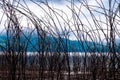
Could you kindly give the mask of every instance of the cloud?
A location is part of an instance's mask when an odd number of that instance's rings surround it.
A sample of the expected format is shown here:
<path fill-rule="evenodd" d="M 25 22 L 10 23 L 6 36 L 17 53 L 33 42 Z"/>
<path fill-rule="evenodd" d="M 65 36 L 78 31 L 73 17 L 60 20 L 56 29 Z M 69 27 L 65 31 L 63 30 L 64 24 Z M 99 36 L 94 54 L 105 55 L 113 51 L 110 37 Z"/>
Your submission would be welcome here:
<path fill-rule="evenodd" d="M 61 4 L 65 2 L 66 1 L 67 2 L 71 2 L 71 0 L 35 0 L 38 2 L 46 2 L 46 1 L 50 3 L 52 2 L 53 3 Z M 81 1 L 79 0 L 74 0 L 75 3 Z"/>
<path fill-rule="evenodd" d="M 38 18 L 47 23 L 46 24 L 51 23 L 49 25 L 47 25 L 47 28 L 45 28 L 47 30 L 51 29 L 51 31 L 54 31 L 54 32 L 60 32 L 61 34 L 63 34 L 63 32 L 61 32 L 67 29 L 68 32 L 70 30 L 71 27 L 71 30 L 73 30 L 75 34 L 75 35 L 72 32 L 70 32 L 70 39 L 73 39 L 73 40 L 77 38 L 74 36 L 77 35 L 78 36 L 79 35 L 79 36 L 82 36 L 82 31 L 78 35 L 77 32 L 75 31 L 74 30 L 77 30 L 78 27 L 78 24 L 79 24 L 80 29 L 82 30 L 82 28 L 84 28 L 84 30 L 86 30 L 86 32 L 90 31 L 91 30 L 92 31 L 93 30 L 93 32 L 90 33 L 90 32 L 89 33 L 90 35 L 95 35 L 91 37 L 94 37 L 97 36 L 97 37 L 100 37 L 101 39 L 104 39 L 105 37 L 102 31 L 100 31 L 98 32 L 98 31 L 95 31 L 95 29 L 100 29 L 100 27 L 99 26 L 102 26 L 102 29 L 106 29 L 107 28 L 107 25 L 103 23 L 102 22 L 106 22 L 106 19 L 104 14 L 99 13 L 99 12 L 104 12 L 103 9 L 98 8 L 99 6 L 103 4 L 100 2 L 101 0 L 88 0 L 87 4 L 88 3 L 89 6 L 94 16 L 93 18 L 92 14 L 90 14 L 90 11 L 86 8 L 86 6 L 85 6 L 86 4 L 83 2 L 83 4 L 79 2 L 77 2 L 77 0 L 75 0 L 75 6 L 74 6 L 74 10 L 77 15 L 77 17 L 76 18 L 77 20 L 75 21 L 75 18 L 73 18 L 73 15 L 71 10 L 71 3 L 69 2 L 69 0 L 48 0 L 49 5 L 51 7 L 51 11 L 50 8 L 49 8 L 45 4 L 39 3 L 39 6 L 28 0 L 28 1 L 26 0 L 26 3 L 31 12 L 34 13 Z M 21 25 L 25 27 L 26 26 L 27 28 L 28 24 L 26 24 L 28 20 L 24 15 L 21 19 Z M 106 7 L 106 9 L 108 9 L 108 4 L 105 3 L 109 3 L 107 2 L 108 0 L 102 0 L 105 7 Z M 96 19 L 99 20 L 99 23 L 94 22 L 94 19 Z M 24 12 L 27 14 L 27 12 L 24 11 L 23 9 L 20 8 L 18 9 Z M 82 24 L 87 25 L 83 27 L 81 26 L 81 22 L 82 22 Z M 25 4 L 21 2 L 22 5 L 24 5 L 26 7 Z M 105 30 L 104 33 L 107 34 L 107 31 Z M 43 28 L 45 27 L 45 25 L 41 26 Z M 5 20 L 5 18 L 4 18 L 3 23 L 4 23 Z M 57 28 L 56 30 L 58 30 L 58 31 L 55 31 L 55 28 Z M 19 7 L 23 7 L 23 6 L 19 6 Z M 55 13 L 52 10 L 54 10 L 55 11 Z M 0 14 L 2 14 L 2 12 L 0 12 Z M 78 20 L 78 16 L 80 20 Z M 54 20 L 54 23 L 53 22 L 52 20 Z M 43 1 L 43 0 L 40 0 L 40 1 Z M 19 16 L 22 16 L 22 15 L 19 15 Z M 100 22 L 100 19 L 102 22 Z M 96 11 L 98 11 L 97 13 Z M 3 24 L 0 24 L 3 25 Z M 98 3 L 100 3 L 98 4 Z M 26 9 L 28 11 L 27 9 Z M 95 11 L 95 10 L 97 10 Z M 56 15 L 58 15 L 56 16 Z M 62 15 L 60 16 L 60 15 Z M 52 19 L 51 18 L 52 17 Z M 81 20 L 81 22 L 80 21 Z M 54 23 L 56 23 L 54 24 Z M 68 24 L 70 24 L 68 25 Z M 98 25 L 99 24 L 99 26 Z M 32 28 L 34 28 L 32 27 Z M 45 0 L 44 0 L 45 1 Z M 103 6 L 102 6 L 103 7 Z M 0 16 L 1 17 L 1 16 Z M 63 19 L 64 18 L 64 19 Z M 118 18 L 119 19 L 119 18 Z M 59 20 L 59 21 L 58 21 Z M 31 23 L 32 24 L 32 23 Z M 0 28 L 1 28 L 1 27 Z M 2 27 L 3 28 L 3 27 Z M 77 28 L 76 28 L 77 27 Z M 94 29 L 94 30 L 93 29 Z M 57 33 L 56 34 L 57 34 Z M 99 35 L 100 34 L 100 35 Z"/>

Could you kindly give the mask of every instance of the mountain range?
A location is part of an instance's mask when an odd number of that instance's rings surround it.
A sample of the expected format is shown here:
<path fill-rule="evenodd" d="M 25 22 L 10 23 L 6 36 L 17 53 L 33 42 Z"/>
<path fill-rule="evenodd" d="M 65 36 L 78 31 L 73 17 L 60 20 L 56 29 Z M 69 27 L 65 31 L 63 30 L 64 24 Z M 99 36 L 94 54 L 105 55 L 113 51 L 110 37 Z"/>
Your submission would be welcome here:
<path fill-rule="evenodd" d="M 26 36 L 26 37 L 24 36 L 20 37 L 19 40 L 12 38 L 8 38 L 4 35 L 1 35 L 0 38 L 0 50 L 7 50 L 12 49 L 10 50 L 18 51 L 22 50 L 23 51 L 34 52 L 38 51 L 42 52 L 40 51 L 55 52 L 107 52 L 108 50 L 106 46 L 106 45 L 95 42 L 88 41 L 84 40 L 85 41 L 81 40 L 70 40 L 65 38 L 57 37 L 45 36 L 47 37 L 41 37 L 37 38 L 39 37 L 35 35 L 30 36 L 32 37 Z M 119 45 L 116 45 L 118 46 L 114 48 L 118 51 L 120 51 L 119 49 Z"/>

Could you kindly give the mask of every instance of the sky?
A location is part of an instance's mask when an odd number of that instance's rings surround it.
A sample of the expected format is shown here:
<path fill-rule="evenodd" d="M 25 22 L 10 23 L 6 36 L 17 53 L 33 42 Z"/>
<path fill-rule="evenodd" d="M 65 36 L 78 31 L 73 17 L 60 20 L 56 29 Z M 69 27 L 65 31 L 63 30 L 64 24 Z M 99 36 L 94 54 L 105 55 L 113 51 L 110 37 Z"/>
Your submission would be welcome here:
<path fill-rule="evenodd" d="M 45 28 L 46 31 L 52 29 L 50 30 L 56 33 L 54 34 L 60 33 L 61 35 L 64 34 L 64 31 L 68 31 L 70 36 L 69 38 L 72 40 L 76 40 L 76 36 L 80 38 L 80 37 L 84 38 L 83 37 L 89 40 L 94 39 L 99 40 L 100 37 L 103 42 L 105 38 L 105 34 L 107 34 L 107 33 L 106 29 L 109 28 L 106 23 L 106 19 L 105 15 L 101 14 L 105 11 L 104 10 L 99 8 L 101 6 L 104 7 L 105 6 L 106 9 L 108 9 L 108 0 L 82 0 L 84 1 L 77 0 L 73 0 L 71 1 L 75 1 L 74 5 L 74 10 L 75 14 L 73 16 L 71 9 L 72 4 L 69 2 L 72 0 L 47 0 L 48 2 L 48 4 L 52 10 L 49 10 L 47 6 L 44 4 L 39 2 L 45 2 L 45 0 L 36 0 L 37 2 L 40 6 L 39 6 L 35 4 L 29 0 L 25 0 L 26 4 L 23 1 L 19 2 L 23 5 L 19 5 L 18 9 L 26 13 L 25 10 L 28 11 L 30 10 L 33 14 L 35 14 L 38 18 L 47 23 L 52 23 L 46 27 L 45 26 L 44 24 L 40 27 Z M 33 24 L 24 16 L 18 13 L 16 13 L 20 19 L 20 23 L 23 28 L 28 28 L 28 25 L 32 24 L 29 27 L 30 29 L 34 29 Z M 2 20 L 1 19 L 0 26 L 1 26 L 0 29 L 1 33 L 5 28 L 6 24 L 6 16 L 4 15 L 3 19 L 2 16 L 2 15 L 4 12 L 0 7 L 0 17 Z M 85 7 L 86 3 L 90 6 L 90 10 L 91 10 L 93 14 L 90 14 L 90 11 Z M 96 29 L 104 29 L 104 35 L 103 32 L 101 30 L 97 31 L 95 31 Z M 116 2 L 115 6 L 114 11 L 116 10 L 118 4 Z M 52 11 L 53 9 L 56 12 L 57 18 L 55 15 Z M 30 9 L 29 10 L 27 9 L 23 10 L 23 6 Z M 56 27 L 52 21 L 51 17 L 52 17 L 56 25 Z M 116 27 L 119 31 L 120 28 L 118 26 L 120 25 L 116 25 Z M 99 22 L 100 23 L 95 22 L 94 19 L 98 20 Z M 119 23 L 120 18 L 118 17 L 116 18 L 119 20 L 117 20 Z M 85 25 L 82 27 L 83 23 Z M 103 6 L 102 3 L 103 3 L 105 5 Z M 77 30 L 79 30 L 78 34 L 77 31 Z M 107 11 L 105 12 L 109 13 Z M 58 15 L 57 12 L 58 13 L 60 14 Z M 61 17 L 62 16 L 58 16 L 61 15 L 63 16 Z M 59 20 L 59 21 L 57 20 L 58 18 Z M 26 23 L 30 22 L 29 23 L 29 24 Z M 73 31 L 74 33 L 71 32 Z M 87 32 L 89 33 L 84 33 Z M 116 0 L 118 1 L 120 0 Z M 26 5 L 27 3 L 27 7 Z M 64 17 L 64 21 L 63 19 Z M 69 27 L 68 25 L 69 23 Z M 93 29 L 94 31 L 92 31 Z M 12 0 L 11 1 L 12 3 Z M 101 28 L 100 27 L 101 25 Z"/>

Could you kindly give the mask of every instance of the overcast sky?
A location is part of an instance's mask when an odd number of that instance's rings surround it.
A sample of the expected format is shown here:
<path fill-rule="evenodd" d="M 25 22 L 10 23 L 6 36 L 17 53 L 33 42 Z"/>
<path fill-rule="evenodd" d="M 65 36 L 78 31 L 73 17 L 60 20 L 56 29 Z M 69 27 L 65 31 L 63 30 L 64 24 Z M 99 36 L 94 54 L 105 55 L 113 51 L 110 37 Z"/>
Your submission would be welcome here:
<path fill-rule="evenodd" d="M 65 18 L 64 19 L 66 19 L 66 21 L 70 21 L 70 23 L 72 30 L 75 30 L 75 26 L 74 28 L 75 25 L 71 24 L 74 22 L 72 18 L 73 18 L 73 16 L 70 9 L 68 8 L 71 7 L 71 3 L 68 1 L 71 1 L 71 0 L 51 0 L 47 0 L 49 4 L 49 6 Z M 79 17 L 82 21 L 82 23 L 86 25 L 85 30 L 89 31 L 90 30 L 95 29 L 99 29 L 95 27 L 96 25 L 93 19 L 92 18 L 90 13 L 86 7 L 84 7 L 85 4 L 83 2 L 83 6 L 81 3 L 80 0 L 79 1 L 77 0 L 72 0 L 72 1 L 75 1 L 75 6 L 79 8 L 79 10 L 76 7 L 75 9 L 76 13 L 80 14 Z M 44 4 L 40 3 L 42 4 L 39 3 L 42 8 L 39 7 L 39 6 L 28 0 L 26 0 L 26 3 L 31 11 L 38 17 L 41 19 L 46 20 L 44 21 L 49 20 L 50 16 L 49 18 L 43 9 L 47 10 L 45 11 L 49 13 L 50 11 L 48 10 L 48 6 L 47 8 Z M 106 8 L 107 10 L 108 8 L 108 2 L 109 0 L 87 0 L 87 4 L 91 6 L 99 6 L 103 4 L 99 1 L 102 1 L 104 5 Z M 102 12 L 104 11 L 100 9 L 95 7 L 91 7 L 93 11 L 92 12 L 94 13 L 94 17 L 99 20 L 102 20 L 103 22 L 107 21 L 105 19 L 105 16 L 102 14 L 95 12 L 94 10 L 101 12 Z M 24 16 L 21 20 L 21 25 L 23 26 L 27 26 L 27 20 Z M 55 16 L 52 16 L 56 22 L 55 22 L 60 32 L 62 33 L 62 31 L 59 24 Z M 63 19 L 61 19 L 62 18 L 58 16 L 60 23 L 61 24 L 63 28 L 62 29 L 65 29 L 64 26 L 66 25 Z M 5 28 L 1 26 L 4 26 L 6 18 L 4 17 L 1 23 L 0 23 L 1 25 L 0 30 L 2 30 Z M 101 34 L 100 35 L 100 36 L 103 40 L 104 38 L 104 36 L 102 32 L 101 32 L 98 34 L 98 32 L 96 33 L 95 31 L 96 35 L 97 35 Z M 71 32 L 70 35 L 70 39 L 74 39 L 72 40 L 76 39 L 74 35 Z M 103 29 L 106 29 L 107 28 L 105 24 L 99 24 L 101 25 Z M 3 12 L 0 8 L 0 17 L 2 17 Z M 37 1 L 41 1 L 45 2 L 45 0 L 35 0 Z M 69 29 L 69 26 L 66 26 L 66 30 L 67 29 Z M 66 15 L 65 15 L 61 12 L 62 10 Z M 25 5 L 22 1 L 21 4 Z M 81 13 L 79 13 L 79 11 L 80 9 L 81 11 Z M 82 34 L 81 32 L 80 37 Z M 118 5 L 116 4 L 115 4 L 116 6 Z M 93 35 L 93 34 L 94 33 L 90 34 Z M 56 9 L 60 9 L 58 10 Z M 60 12 L 59 10 L 60 10 L 61 10 Z M 87 17 L 87 21 L 86 19 Z M 105 32 L 106 34 L 106 31 Z M 67 15 L 67 17 L 66 16 Z"/>

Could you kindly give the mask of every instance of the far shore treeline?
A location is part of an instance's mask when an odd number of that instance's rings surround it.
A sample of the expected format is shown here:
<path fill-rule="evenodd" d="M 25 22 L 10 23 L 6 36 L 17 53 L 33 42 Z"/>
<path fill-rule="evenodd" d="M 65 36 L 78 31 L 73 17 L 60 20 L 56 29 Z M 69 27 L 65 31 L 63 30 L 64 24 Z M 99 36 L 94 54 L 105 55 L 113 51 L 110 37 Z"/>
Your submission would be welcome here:
<path fill-rule="evenodd" d="M 106 45 L 107 44 L 102 45 L 104 44 L 101 45 L 100 43 L 90 41 L 76 40 L 72 40 L 60 37 L 49 36 L 43 37 L 41 36 L 38 41 L 38 36 L 36 35 L 32 35 L 30 38 L 27 34 L 25 37 L 25 35 L 20 37 L 19 43 L 17 43 L 17 41 L 16 40 L 16 45 L 13 49 L 12 44 L 13 43 L 14 43 L 13 37 L 12 39 L 11 37 L 4 35 L 6 34 L 4 34 L 0 36 L 0 49 L 1 51 L 5 50 L 4 51 L 8 50 L 7 46 L 8 44 L 11 45 L 11 48 L 9 47 L 11 50 L 14 49 L 13 51 L 19 51 L 18 44 L 22 47 L 25 49 L 22 49 L 23 51 L 32 52 L 44 51 L 49 52 L 108 52 L 109 50 Z M 119 44 L 117 42 L 115 48 L 116 52 L 120 52 L 119 48 Z M 40 44 L 38 47 L 38 43 Z"/>

